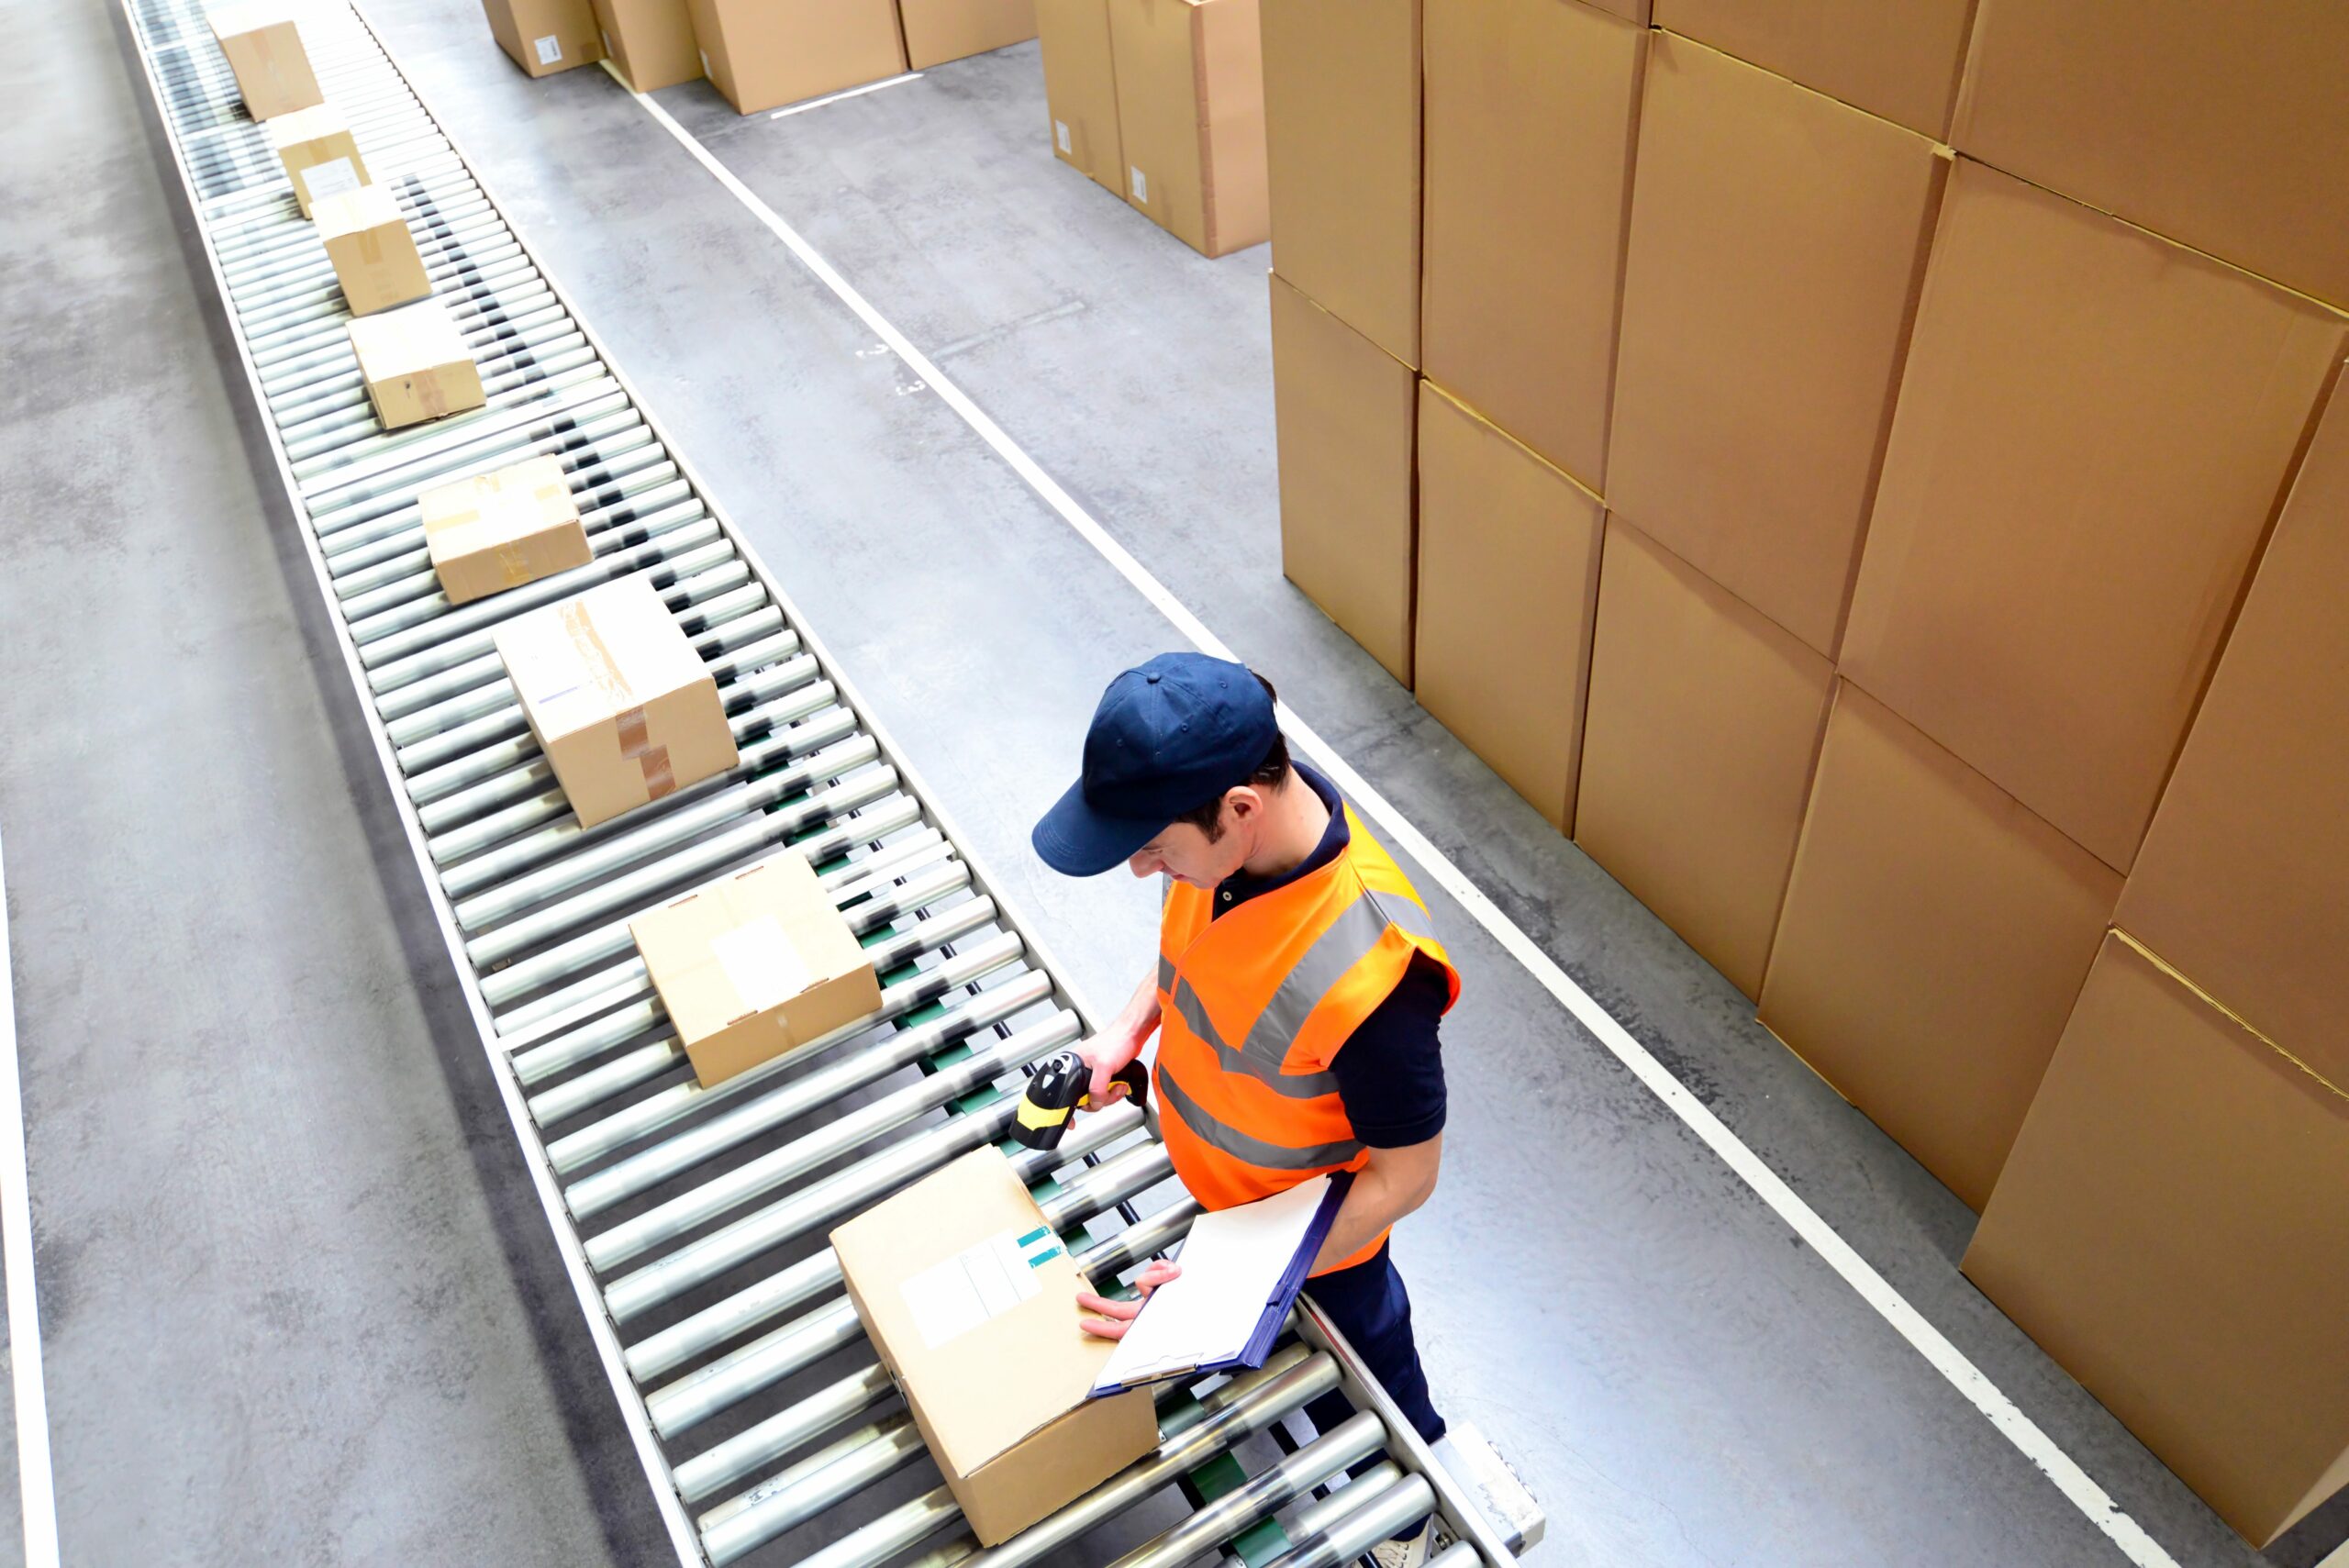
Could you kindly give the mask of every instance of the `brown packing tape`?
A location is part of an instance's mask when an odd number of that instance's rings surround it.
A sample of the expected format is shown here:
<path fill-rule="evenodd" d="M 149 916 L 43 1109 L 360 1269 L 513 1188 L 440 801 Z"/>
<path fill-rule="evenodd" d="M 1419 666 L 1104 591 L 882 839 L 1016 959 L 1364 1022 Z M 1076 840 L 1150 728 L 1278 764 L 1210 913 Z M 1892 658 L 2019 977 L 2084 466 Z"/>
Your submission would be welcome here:
<path fill-rule="evenodd" d="M 638 762 L 650 799 L 658 800 L 674 790 L 676 784 L 666 746 L 651 742 L 646 710 L 640 705 L 617 716 L 618 733 L 622 759 Z"/>
<path fill-rule="evenodd" d="M 481 520 L 482 513 L 477 509 L 468 509 L 441 516 L 426 515 L 424 528 L 429 541 L 434 535 L 448 533 L 472 525 Z"/>
<path fill-rule="evenodd" d="M 383 243 L 377 229 L 366 229 L 360 232 L 357 237 L 357 249 L 362 265 L 371 266 L 381 265 L 384 258 Z"/>
<path fill-rule="evenodd" d="M 409 384 L 425 417 L 435 419 L 449 413 L 449 395 L 438 371 L 426 371 L 409 378 Z"/>
<path fill-rule="evenodd" d="M 575 599 L 562 606 L 561 620 L 585 668 L 589 683 L 596 686 L 610 706 L 620 709 L 618 715 L 624 755 L 629 750 L 628 729 L 632 717 L 640 743 L 645 717 L 641 705 L 621 707 L 634 698 L 632 689 L 596 630 L 583 603 Z"/>
<path fill-rule="evenodd" d="M 520 543 L 509 541 L 497 544 L 495 552 L 498 567 L 507 587 L 518 585 L 529 580 L 532 574 L 531 568 Z"/>

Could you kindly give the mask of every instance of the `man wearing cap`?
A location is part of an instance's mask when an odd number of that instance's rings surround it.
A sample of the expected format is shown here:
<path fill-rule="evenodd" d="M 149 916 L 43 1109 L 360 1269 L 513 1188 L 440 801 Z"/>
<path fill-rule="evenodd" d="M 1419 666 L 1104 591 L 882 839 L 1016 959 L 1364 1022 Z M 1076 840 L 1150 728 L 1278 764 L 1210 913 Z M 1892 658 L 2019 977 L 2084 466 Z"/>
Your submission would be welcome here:
<path fill-rule="evenodd" d="M 1458 994 L 1459 982 L 1416 891 L 1326 778 L 1287 756 L 1270 685 L 1240 663 L 1176 652 L 1123 673 L 1106 690 L 1085 740 L 1081 777 L 1035 826 L 1031 841 L 1045 862 L 1067 875 L 1092 876 L 1125 864 L 1136 876 L 1167 879 L 1157 963 L 1111 1024 L 1085 1045 L 1096 1107 L 1124 1093 L 1109 1077 L 1161 1033 L 1153 1079 L 1162 1133 L 1178 1179 L 1208 1210 L 1255 1201 L 1322 1173 L 1351 1172 L 1351 1184 L 1305 1287 L 1425 1439 L 1443 1451 L 1446 1424 L 1433 1407 L 1414 1340 L 1408 1296 L 1388 1249 L 1389 1228 L 1426 1201 L 1437 1181 L 1446 1106 L 1438 1025 Z M 1140 1307 L 1085 1294 L 1089 1330 L 1115 1338 Z M 1424 1562 L 1436 1532 L 1423 1529 L 1378 1549 L 1381 1567 Z M 1351 1411 L 1334 1392 L 1307 1407 L 1317 1429 L 1328 1431 Z M 1153 1264 L 1137 1282 L 1146 1290 L 1174 1275 L 1174 1265 Z"/>

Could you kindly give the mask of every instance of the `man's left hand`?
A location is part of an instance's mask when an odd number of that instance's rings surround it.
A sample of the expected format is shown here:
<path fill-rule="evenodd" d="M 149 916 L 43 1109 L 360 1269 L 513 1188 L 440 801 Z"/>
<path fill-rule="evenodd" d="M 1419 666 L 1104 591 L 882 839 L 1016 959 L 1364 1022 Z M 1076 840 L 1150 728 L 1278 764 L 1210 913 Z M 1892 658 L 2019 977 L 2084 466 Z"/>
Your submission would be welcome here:
<path fill-rule="evenodd" d="M 1138 1295 L 1131 1300 L 1114 1300 L 1086 1290 L 1077 1293 L 1077 1306 L 1087 1315 L 1080 1318 L 1080 1327 L 1087 1333 L 1106 1339 L 1122 1339 L 1152 1291 L 1180 1275 L 1179 1264 L 1158 1259 L 1145 1267 L 1134 1281 Z"/>

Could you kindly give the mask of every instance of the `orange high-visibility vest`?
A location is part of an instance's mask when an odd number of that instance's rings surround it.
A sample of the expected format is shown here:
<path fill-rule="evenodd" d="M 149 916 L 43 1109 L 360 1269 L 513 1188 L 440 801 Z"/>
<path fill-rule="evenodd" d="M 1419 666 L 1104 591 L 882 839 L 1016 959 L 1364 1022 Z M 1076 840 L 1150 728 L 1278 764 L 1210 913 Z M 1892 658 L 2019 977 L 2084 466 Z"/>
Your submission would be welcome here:
<path fill-rule="evenodd" d="M 1446 1010 L 1458 996 L 1459 980 L 1418 895 L 1389 854 L 1365 830 L 1350 807 L 1341 806 L 1351 840 L 1329 864 L 1212 918 L 1211 892 L 1174 883 L 1163 913 L 1158 984 L 1162 1030 L 1154 1077 L 1163 1138 L 1178 1178 L 1205 1208 L 1213 1211 L 1263 1198 L 1322 1173 L 1359 1169 L 1369 1160 L 1344 1110 L 1330 1064 L 1353 1030 L 1401 982 L 1416 952 L 1444 965 L 1449 987 Z M 1386 1240 L 1385 1232 L 1333 1268 L 1368 1261 Z"/>

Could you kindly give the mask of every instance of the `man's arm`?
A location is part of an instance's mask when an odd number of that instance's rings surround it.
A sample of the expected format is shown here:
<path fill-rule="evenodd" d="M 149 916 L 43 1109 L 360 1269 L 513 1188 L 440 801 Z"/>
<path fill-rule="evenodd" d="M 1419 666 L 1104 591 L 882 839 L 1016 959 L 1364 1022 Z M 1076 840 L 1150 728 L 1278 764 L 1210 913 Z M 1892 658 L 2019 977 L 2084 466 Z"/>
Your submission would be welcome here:
<path fill-rule="evenodd" d="M 1107 1028 L 1077 1048 L 1093 1070 L 1089 1089 L 1092 1109 L 1101 1109 L 1125 1095 L 1126 1085 L 1112 1082 L 1111 1075 L 1138 1057 L 1149 1039 L 1159 1028 L 1161 1012 L 1154 973 L 1147 976 Z"/>
<path fill-rule="evenodd" d="M 1383 1231 L 1423 1205 L 1436 1188 L 1443 1139 L 1440 1133 L 1424 1142 L 1398 1148 L 1371 1148 L 1368 1162 L 1355 1174 L 1312 1267 L 1314 1273 L 1331 1268 L 1362 1250 Z"/>

